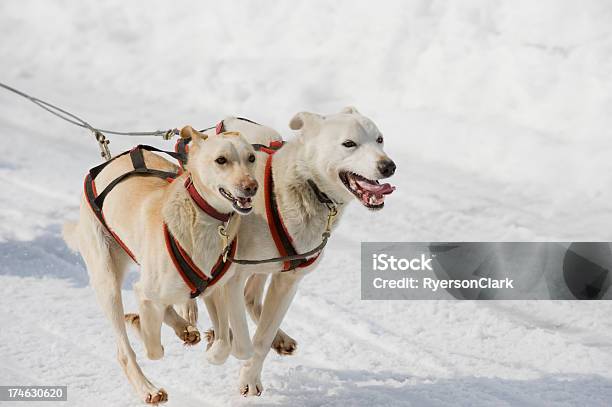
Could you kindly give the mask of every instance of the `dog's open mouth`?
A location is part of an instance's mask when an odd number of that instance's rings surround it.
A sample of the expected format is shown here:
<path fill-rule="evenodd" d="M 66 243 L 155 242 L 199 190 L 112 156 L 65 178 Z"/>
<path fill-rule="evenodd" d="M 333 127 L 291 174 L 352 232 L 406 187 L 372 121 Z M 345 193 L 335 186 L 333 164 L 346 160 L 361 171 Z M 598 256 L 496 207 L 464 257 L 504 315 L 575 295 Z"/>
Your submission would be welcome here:
<path fill-rule="evenodd" d="M 364 206 L 371 209 L 381 209 L 384 205 L 385 195 L 391 194 L 396 188 L 388 183 L 381 184 L 376 180 L 371 180 L 352 172 L 344 171 L 339 173 L 339 176 L 344 185 L 359 199 Z"/>
<path fill-rule="evenodd" d="M 222 196 L 231 202 L 234 209 L 238 212 L 244 214 L 249 213 L 252 209 L 252 201 L 251 197 L 235 197 L 224 189 L 219 187 L 219 191 Z"/>

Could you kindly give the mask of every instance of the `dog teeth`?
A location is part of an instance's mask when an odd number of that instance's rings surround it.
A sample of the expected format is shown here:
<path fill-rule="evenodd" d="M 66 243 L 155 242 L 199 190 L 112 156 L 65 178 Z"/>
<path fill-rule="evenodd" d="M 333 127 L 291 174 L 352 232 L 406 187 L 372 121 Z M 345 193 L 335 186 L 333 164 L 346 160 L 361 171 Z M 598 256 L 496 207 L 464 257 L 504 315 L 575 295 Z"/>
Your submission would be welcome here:
<path fill-rule="evenodd" d="M 381 184 L 376 180 L 370 180 L 358 174 L 347 172 L 346 176 L 343 180 L 345 184 L 365 206 L 374 207 L 378 207 L 383 204 L 385 199 L 383 194 L 377 193 L 381 188 L 376 188 Z"/>
<path fill-rule="evenodd" d="M 252 206 L 252 202 L 251 198 L 237 198 L 236 201 L 237 205 L 241 208 L 249 208 Z"/>
<path fill-rule="evenodd" d="M 372 206 L 378 206 L 384 203 L 384 196 L 380 195 L 372 194 L 368 193 L 364 193 L 360 195 L 361 200 L 365 205 Z"/>

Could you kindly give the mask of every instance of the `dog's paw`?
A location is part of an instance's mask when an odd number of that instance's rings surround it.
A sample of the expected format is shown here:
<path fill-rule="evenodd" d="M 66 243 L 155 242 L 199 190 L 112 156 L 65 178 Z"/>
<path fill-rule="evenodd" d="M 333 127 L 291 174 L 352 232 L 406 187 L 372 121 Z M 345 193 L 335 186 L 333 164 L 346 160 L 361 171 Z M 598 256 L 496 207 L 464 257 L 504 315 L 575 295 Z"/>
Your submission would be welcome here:
<path fill-rule="evenodd" d="M 276 351 L 280 356 L 292 355 L 296 352 L 297 348 L 297 342 L 292 338 L 283 332 L 278 331 L 271 346 L 272 349 Z"/>
<path fill-rule="evenodd" d="M 146 348 L 146 354 L 148 359 L 153 360 L 159 360 L 163 358 L 164 354 L 164 347 L 160 345 L 161 346 L 153 346 L 149 348 Z"/>
<path fill-rule="evenodd" d="M 224 363 L 228 358 L 231 352 L 231 344 L 224 340 L 215 340 L 208 348 L 206 352 L 206 357 L 209 363 L 216 365 L 220 365 Z"/>
<path fill-rule="evenodd" d="M 168 396 L 167 392 L 163 389 L 159 389 L 159 390 L 147 393 L 144 398 L 145 403 L 148 404 L 156 405 L 160 403 L 164 403 L 168 401 Z"/>
<path fill-rule="evenodd" d="M 240 394 L 245 397 L 257 396 L 261 395 L 264 389 L 263 385 L 262 385 L 259 372 L 254 372 L 253 369 L 246 366 L 241 368 L 240 374 L 239 385 Z"/>
<path fill-rule="evenodd" d="M 240 388 L 240 393 L 243 397 L 256 396 L 261 396 L 261 395 L 263 391 L 263 386 L 260 382 L 259 384 L 250 384 L 252 385 L 247 384 Z"/>
<path fill-rule="evenodd" d="M 185 328 L 181 335 L 181 339 L 183 340 L 185 346 L 193 346 L 200 342 L 201 338 L 200 333 L 196 328 L 190 325 Z"/>
<path fill-rule="evenodd" d="M 204 337 L 207 343 L 206 350 L 207 352 L 213 344 L 215 339 L 215 332 L 213 328 L 211 328 L 204 332 Z M 233 339 L 233 333 L 230 327 L 229 333 L 230 339 L 230 343 Z"/>
<path fill-rule="evenodd" d="M 125 321 L 127 325 L 131 326 L 137 330 L 140 330 L 140 320 L 139 315 L 134 313 L 129 313 L 131 314 L 125 314 L 124 317 Z"/>

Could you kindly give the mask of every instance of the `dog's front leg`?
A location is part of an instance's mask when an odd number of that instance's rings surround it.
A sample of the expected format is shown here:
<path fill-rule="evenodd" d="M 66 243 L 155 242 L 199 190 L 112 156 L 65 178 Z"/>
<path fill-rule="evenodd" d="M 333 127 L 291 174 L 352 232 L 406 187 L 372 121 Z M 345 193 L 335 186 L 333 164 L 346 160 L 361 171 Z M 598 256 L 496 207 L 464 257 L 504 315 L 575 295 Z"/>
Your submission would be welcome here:
<path fill-rule="evenodd" d="M 164 349 L 161 343 L 161 327 L 164 317 L 166 306 L 154 303 L 153 301 L 145 299 L 139 299 L 140 329 L 140 335 L 144 345 L 148 359 L 157 360 L 162 358 L 164 354 Z"/>
<path fill-rule="evenodd" d="M 258 323 L 262 309 L 262 301 L 265 285 L 268 275 L 264 274 L 254 274 L 248 278 L 244 291 L 245 300 L 247 308 L 253 322 Z M 297 348 L 297 341 L 287 334 L 279 327 L 271 346 L 279 355 L 293 355 Z"/>
<path fill-rule="evenodd" d="M 197 325 L 198 317 L 198 310 L 197 303 L 195 299 L 190 299 L 184 303 L 179 305 L 175 305 L 174 308 L 180 317 L 189 322 L 189 324 L 195 327 Z"/>
<path fill-rule="evenodd" d="M 167 306 L 164 317 L 164 323 L 172 327 L 178 337 L 183 341 L 185 345 L 190 346 L 194 345 L 200 342 L 200 334 L 195 325 L 181 317 L 172 306 Z"/>
<path fill-rule="evenodd" d="M 180 316 L 172 306 L 167 306 L 164 316 L 163 322 L 174 330 L 177 336 L 183 341 L 186 346 L 191 346 L 200 342 L 200 334 L 196 327 Z M 132 313 L 125 315 L 126 323 L 136 331 L 141 340 L 143 340 L 142 336 L 140 319 L 140 315 Z"/>
<path fill-rule="evenodd" d="M 219 365 L 224 363 L 227 359 L 231 351 L 231 341 L 228 316 L 228 308 L 226 302 L 225 290 L 221 287 L 216 287 L 209 296 L 204 298 L 214 329 L 214 336 L 212 345 L 207 348 L 206 355 L 208 361 L 212 364 Z"/>
<path fill-rule="evenodd" d="M 254 353 L 253 357 L 246 362 L 241 369 L 240 374 L 240 390 L 241 394 L 247 396 L 260 395 L 263 390 L 263 386 L 261 382 L 261 372 L 263 367 L 263 363 L 270 349 L 270 347 L 280 325 L 293 299 L 300 281 L 303 275 L 298 272 L 288 272 L 273 275 L 272 280 L 266 294 L 257 329 L 253 338 Z"/>
<path fill-rule="evenodd" d="M 232 330 L 232 353 L 237 359 L 246 360 L 250 358 L 253 354 L 253 346 L 250 338 L 243 293 L 243 289 L 247 273 L 235 273 L 233 277 L 224 285 L 225 294 L 228 310 L 230 323 Z"/>

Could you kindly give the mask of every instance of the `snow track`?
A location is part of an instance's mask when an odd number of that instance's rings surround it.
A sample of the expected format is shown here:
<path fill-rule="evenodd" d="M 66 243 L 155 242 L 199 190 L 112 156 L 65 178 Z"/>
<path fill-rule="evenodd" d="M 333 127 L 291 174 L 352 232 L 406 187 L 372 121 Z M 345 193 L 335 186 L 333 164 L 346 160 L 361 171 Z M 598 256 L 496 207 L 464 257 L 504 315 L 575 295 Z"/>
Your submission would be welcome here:
<path fill-rule="evenodd" d="M 360 241 L 611 241 L 612 142 L 610 137 L 612 96 L 612 8 L 605 1 L 388 1 L 374 6 L 367 1 L 260 3 L 183 2 L 175 7 L 122 2 L 6 0 L 0 3 L 0 56 L 4 62 L 0 80 L 78 113 L 96 126 L 124 130 L 150 130 L 188 125 L 207 127 L 227 114 L 244 116 L 271 125 L 290 138 L 287 122 L 299 110 L 331 112 L 352 104 L 375 121 L 385 135 L 386 149 L 399 166 L 392 182 L 398 187 L 381 213 L 370 213 L 354 203 L 333 237 L 319 269 L 305 279 L 282 327 L 299 342 L 296 356 L 269 355 L 263 371 L 264 396 L 247 400 L 237 395 L 238 361 L 218 367 L 206 364 L 203 345 L 185 349 L 169 328 L 162 329 L 166 356 L 160 361 L 148 361 L 136 336 L 129 334 L 145 374 L 169 393 L 169 406 L 275 405 L 314 406 L 610 406 L 612 396 L 612 302 L 535 301 L 531 302 L 360 301 L 359 246 Z M 84 173 L 101 159 L 90 134 L 60 121 L 21 99 L 0 91 L 0 384 L 68 385 L 69 401 L 57 406 L 141 406 L 118 365 L 111 331 L 96 303 L 82 261 L 68 250 L 59 235 L 63 221 L 76 218 Z M 112 137 L 111 149 L 115 154 L 141 142 L 171 149 L 161 140 Z M 131 285 L 139 275 L 135 269 L 127 277 L 123 292 L 126 312 L 136 311 Z M 209 328 L 206 314 L 201 306 L 200 330 Z"/>

